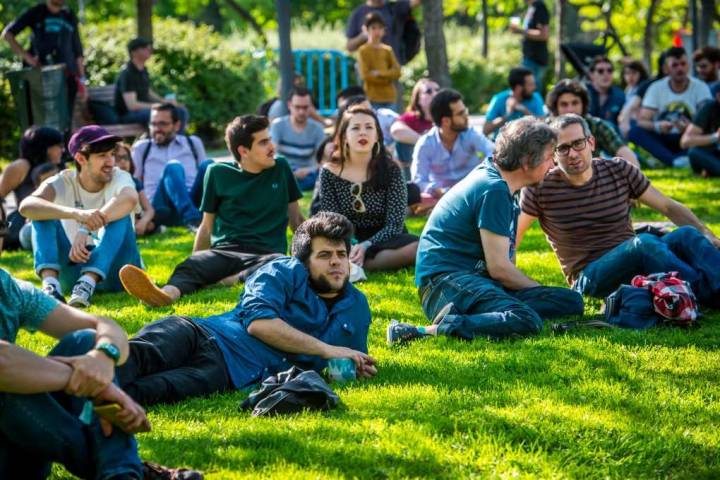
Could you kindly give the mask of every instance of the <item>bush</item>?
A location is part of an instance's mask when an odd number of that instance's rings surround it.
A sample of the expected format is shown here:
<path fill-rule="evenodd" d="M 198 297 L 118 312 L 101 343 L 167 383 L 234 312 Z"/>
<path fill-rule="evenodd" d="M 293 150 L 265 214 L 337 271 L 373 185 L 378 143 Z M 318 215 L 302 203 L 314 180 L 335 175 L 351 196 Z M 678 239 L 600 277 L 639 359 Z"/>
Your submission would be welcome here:
<path fill-rule="evenodd" d="M 148 63 L 153 89 L 160 94 L 175 92 L 179 101 L 187 106 L 191 116 L 189 130 L 208 139 L 221 137 L 225 126 L 235 116 L 254 111 L 262 101 L 264 95 L 260 62 L 254 61 L 250 53 L 240 52 L 209 26 L 197 26 L 172 19 L 155 18 L 154 23 L 154 40 L 155 54 Z M 135 26 L 132 19 L 84 25 L 82 31 L 87 75 L 91 86 L 113 83 L 121 67 L 128 59 L 126 44 L 134 36 Z M 0 138 L 0 157 L 11 158 L 16 154 L 18 140 L 21 133 L 8 83 L 3 81 L 0 85 L 0 128 L 3 134 Z M 20 63 L 4 42 L 0 42 L 0 74 L 21 67 Z"/>

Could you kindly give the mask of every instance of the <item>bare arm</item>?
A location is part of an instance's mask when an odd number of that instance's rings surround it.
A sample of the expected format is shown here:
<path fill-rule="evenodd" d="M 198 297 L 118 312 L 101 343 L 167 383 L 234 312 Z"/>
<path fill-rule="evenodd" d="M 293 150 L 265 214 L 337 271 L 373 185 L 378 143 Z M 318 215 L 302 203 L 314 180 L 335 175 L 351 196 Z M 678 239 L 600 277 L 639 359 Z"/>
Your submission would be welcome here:
<path fill-rule="evenodd" d="M 414 145 L 420 137 L 420 135 L 406 124 L 406 123 L 400 120 L 396 120 L 391 126 L 390 132 L 393 139 L 401 143 L 407 144 Z"/>
<path fill-rule="evenodd" d="M 63 390 L 69 381 L 73 369 L 68 365 L 61 362 L 43 357 L 0 339 L 0 392 L 27 394 L 58 391 Z"/>
<path fill-rule="evenodd" d="M 2 34 L 3 38 L 7 41 L 13 51 L 21 58 L 27 63 L 32 66 L 39 66 L 40 64 L 38 58 L 33 56 L 20 45 L 17 41 L 15 35 L 11 33 L 6 26 Z"/>
<path fill-rule="evenodd" d="M 361 46 L 366 43 L 368 38 L 364 25 L 361 33 L 354 37 L 347 39 L 346 45 L 346 49 L 350 52 L 355 52 Z"/>
<path fill-rule="evenodd" d="M 318 356 L 324 359 L 335 358 L 350 358 L 355 362 L 357 369 L 362 369 L 366 365 L 375 365 L 375 360 L 367 354 L 344 347 L 332 346 L 294 328 L 280 318 L 273 319 L 262 319 L 253 321 L 248 327 L 248 333 L 274 348 L 289 353 Z"/>
<path fill-rule="evenodd" d="M 657 211 L 663 214 L 677 226 L 689 225 L 696 228 L 718 248 L 720 248 L 720 241 L 708 227 L 704 225 L 690 209 L 682 204 L 664 195 L 651 185 L 647 189 L 639 198 L 640 202 Z"/>
<path fill-rule="evenodd" d="M 538 28 L 528 29 L 523 32 L 523 36 L 531 40 L 540 41 L 547 41 L 549 37 L 549 25 L 539 25 Z"/>
<path fill-rule="evenodd" d="M 539 283 L 531 279 L 521 272 L 509 259 L 509 238 L 494 233 L 485 229 L 480 229 L 480 236 L 488 272 L 491 278 L 500 282 L 502 286 L 510 290 L 517 290 L 539 286 Z"/>
<path fill-rule="evenodd" d="M 193 252 L 196 252 L 209 249 L 211 242 L 211 236 L 216 216 L 215 214 L 203 212 L 202 220 L 197 232 L 196 235 L 193 247 Z"/>
<path fill-rule="evenodd" d="M 302 213 L 300 209 L 299 203 L 296 201 L 288 204 L 288 208 L 289 226 L 294 233 L 299 226 L 305 220 Z"/>
<path fill-rule="evenodd" d="M 653 120 L 656 110 L 651 108 L 641 107 L 638 113 L 637 124 L 641 127 L 648 130 L 655 130 L 655 125 Z M 668 122 L 663 122 L 671 125 L 669 126 L 672 127 L 672 125 Z"/>
<path fill-rule="evenodd" d="M 538 217 L 533 216 L 528 214 L 524 212 L 521 212 L 518 219 L 518 225 L 516 239 L 516 249 L 520 246 L 522 239 L 527 231 L 537 219 Z"/>
<path fill-rule="evenodd" d="M 720 134 L 720 130 L 709 134 L 704 134 L 701 128 L 691 123 L 687 127 L 682 136 L 680 142 L 681 149 L 687 149 L 693 147 L 703 147 L 712 145 L 718 142 L 718 137 Z"/>
<path fill-rule="evenodd" d="M 629 163 L 640 169 L 640 164 L 634 152 L 627 146 L 623 145 L 622 147 L 615 152 L 615 156 L 619 157 L 623 159 Z"/>
<path fill-rule="evenodd" d="M 108 222 L 111 222 L 123 218 L 132 213 L 136 206 L 138 201 L 138 195 L 134 187 L 125 187 L 115 196 L 110 199 L 99 211 L 104 214 Z"/>
<path fill-rule="evenodd" d="M 500 127 L 506 123 L 506 116 L 504 115 L 495 118 L 491 121 L 485 121 L 483 125 L 483 135 L 489 136 L 493 132 L 500 128 Z"/>
<path fill-rule="evenodd" d="M 7 166 L 0 176 L 0 199 L 5 197 L 19 186 L 30 172 L 30 165 L 28 161 L 24 159 L 18 159 Z"/>
<path fill-rule="evenodd" d="M 78 214 L 78 209 L 56 204 L 54 203 L 55 195 L 55 190 L 50 184 L 43 184 L 29 196 L 24 199 L 19 206 L 19 211 L 22 216 L 31 220 L 70 219 L 80 221 Z"/>
<path fill-rule="evenodd" d="M 142 102 L 137 99 L 137 93 L 133 91 L 123 92 L 122 96 L 126 106 L 129 111 L 134 111 L 148 109 L 152 108 L 153 102 Z"/>
<path fill-rule="evenodd" d="M 138 198 L 140 205 L 143 210 L 141 220 L 146 222 L 150 222 L 154 218 L 155 212 L 154 208 L 149 200 L 143 191 L 138 193 Z"/>

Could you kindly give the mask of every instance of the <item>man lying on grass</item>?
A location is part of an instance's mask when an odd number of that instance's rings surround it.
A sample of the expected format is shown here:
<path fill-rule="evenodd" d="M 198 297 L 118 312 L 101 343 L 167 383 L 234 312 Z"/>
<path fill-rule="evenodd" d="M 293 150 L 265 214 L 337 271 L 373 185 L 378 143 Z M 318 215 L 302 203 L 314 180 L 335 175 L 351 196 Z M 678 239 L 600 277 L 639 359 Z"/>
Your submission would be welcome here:
<path fill-rule="evenodd" d="M 62 304 L 29 284 L 15 279 L 4 270 L 0 269 L 0 479 L 41 479 L 49 476 L 52 462 L 61 463 L 71 474 L 84 479 L 201 479 L 202 475 L 195 471 L 170 469 L 154 464 L 141 462 L 132 433 L 150 429 L 144 410 L 112 382 L 116 365 L 124 363 L 128 353 L 127 335 L 113 320 L 96 317 Z M 33 332 L 38 330 L 60 340 L 48 357 L 43 357 L 14 344 L 20 328 Z M 99 420 L 92 411 L 85 411 L 88 399 L 97 403 L 115 403 L 119 408 L 114 428 L 106 419 Z"/>
<path fill-rule="evenodd" d="M 297 201 L 302 196 L 290 166 L 284 158 L 275 156 L 275 149 L 270 137 L 267 118 L 253 115 L 235 118 L 227 127 L 225 137 L 228 149 L 235 158 L 234 162 L 216 162 L 208 167 L 205 177 L 203 194 L 200 210 L 204 213 L 194 242 L 192 255 L 177 266 L 166 285 L 159 289 L 143 270 L 133 265 L 127 265 L 120 270 L 120 279 L 127 292 L 150 306 L 170 305 L 181 297 L 225 279 L 235 282 L 242 280 L 261 265 L 287 251 L 287 228 L 289 223 L 293 230 L 304 220 Z"/>
<path fill-rule="evenodd" d="M 300 225 L 293 236 L 291 257 L 282 257 L 265 264 L 248 279 L 239 303 L 233 311 L 207 318 L 167 317 L 145 327 L 130 342 L 130 353 L 127 363 L 119 369 L 120 384 L 135 400 L 144 405 L 179 401 L 186 398 L 253 386 L 267 377 L 296 365 L 304 369 L 322 370 L 330 358 L 350 358 L 355 362 L 357 377 L 373 377 L 377 372 L 374 359 L 367 354 L 367 338 L 371 317 L 366 297 L 348 282 L 350 265 L 348 255 L 353 234 L 352 224 L 343 216 L 335 213 L 321 212 Z"/>
<path fill-rule="evenodd" d="M 647 177 L 634 166 L 617 158 L 611 159 L 592 158 L 595 141 L 583 117 L 571 114 L 554 118 L 551 125 L 559 131 L 558 145 L 555 150 L 556 167 L 551 170 L 541 184 L 524 189 L 522 193 L 518 239 L 538 217 L 541 227 L 556 254 L 568 282 L 577 292 L 594 297 L 604 297 L 639 274 L 678 271 L 682 279 L 689 282 L 699 301 L 704 304 L 720 306 L 720 240 L 687 207 L 665 196 L 652 186 Z M 631 201 L 635 199 L 668 218 L 680 228 L 662 237 L 646 233 L 636 235 L 633 229 L 630 214 Z"/>
<path fill-rule="evenodd" d="M 387 340 L 390 345 L 440 334 L 470 339 L 479 336 L 498 338 L 535 334 L 541 331 L 544 318 L 567 315 L 581 315 L 583 311 L 582 296 L 568 289 L 542 286 L 515 267 L 515 239 L 518 211 L 514 196 L 523 186 L 539 184 L 553 164 L 553 156 L 557 135 L 554 130 L 541 121 L 526 117 L 506 124 L 501 130 L 497 140 L 494 156 L 476 168 L 444 195 L 432 212 L 421 236 L 416 263 L 416 280 L 424 312 L 433 321 L 431 326 L 420 327 L 392 321 L 387 330 Z"/>

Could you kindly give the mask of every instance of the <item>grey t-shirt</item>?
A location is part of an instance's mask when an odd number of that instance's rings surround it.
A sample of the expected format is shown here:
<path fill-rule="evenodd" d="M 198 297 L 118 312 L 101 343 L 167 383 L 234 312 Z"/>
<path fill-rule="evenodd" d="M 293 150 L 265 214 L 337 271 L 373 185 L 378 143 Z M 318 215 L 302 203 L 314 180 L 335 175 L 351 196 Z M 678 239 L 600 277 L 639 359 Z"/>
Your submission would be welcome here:
<path fill-rule="evenodd" d="M 316 166 L 315 153 L 318 147 L 323 141 L 325 136 L 322 124 L 312 119 L 308 119 L 305 128 L 300 132 L 295 131 L 291 124 L 289 116 L 283 116 L 273 121 L 270 128 L 270 134 L 279 154 L 285 156 L 293 170 Z"/>
<path fill-rule="evenodd" d="M 689 78 L 690 82 L 688 86 L 684 92 L 677 93 L 672 90 L 669 83 L 669 77 L 666 77 L 651 84 L 647 90 L 643 99 L 642 106 L 646 108 L 657 110 L 656 120 L 672 120 L 676 117 L 681 116 L 689 120 L 691 119 L 697 110 L 698 105 L 703 101 L 711 98 L 711 94 L 708 86 L 703 82 L 693 78 Z"/>

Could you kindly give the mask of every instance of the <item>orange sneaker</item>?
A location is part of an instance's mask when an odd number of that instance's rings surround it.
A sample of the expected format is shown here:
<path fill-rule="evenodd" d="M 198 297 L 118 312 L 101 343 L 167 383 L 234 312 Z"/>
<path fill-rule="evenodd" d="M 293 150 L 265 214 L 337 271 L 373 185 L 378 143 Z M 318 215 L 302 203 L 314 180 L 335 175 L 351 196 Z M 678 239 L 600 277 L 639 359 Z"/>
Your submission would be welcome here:
<path fill-rule="evenodd" d="M 128 264 L 122 267 L 119 272 L 119 277 L 123 286 L 127 292 L 149 306 L 154 307 L 166 306 L 173 303 L 173 299 L 165 292 L 155 285 L 155 284 L 145 271 L 133 265 Z"/>

